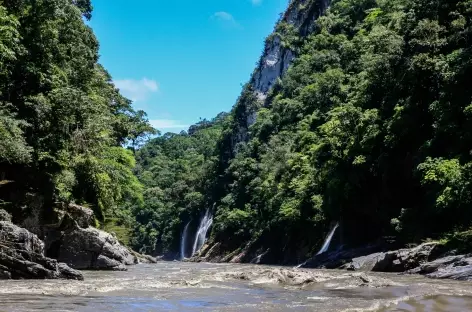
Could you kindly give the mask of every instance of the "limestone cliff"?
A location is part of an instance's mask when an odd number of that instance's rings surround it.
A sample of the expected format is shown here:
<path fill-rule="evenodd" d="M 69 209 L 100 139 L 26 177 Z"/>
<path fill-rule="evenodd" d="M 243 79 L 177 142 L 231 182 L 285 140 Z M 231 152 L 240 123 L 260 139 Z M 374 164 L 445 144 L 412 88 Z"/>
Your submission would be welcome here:
<path fill-rule="evenodd" d="M 243 116 L 237 120 L 238 124 L 232 139 L 233 152 L 236 152 L 238 143 L 247 141 L 249 128 L 255 121 L 258 107 L 271 105 L 267 97 L 271 89 L 280 77 L 282 77 L 296 57 L 298 49 L 303 42 L 305 38 L 313 32 L 317 18 L 323 14 L 330 4 L 330 0 L 291 0 L 287 9 L 275 26 L 274 31 L 266 40 L 264 49 L 262 55 L 246 89 L 253 93 L 253 98 L 257 105 L 251 105 L 241 97 L 236 105 Z"/>

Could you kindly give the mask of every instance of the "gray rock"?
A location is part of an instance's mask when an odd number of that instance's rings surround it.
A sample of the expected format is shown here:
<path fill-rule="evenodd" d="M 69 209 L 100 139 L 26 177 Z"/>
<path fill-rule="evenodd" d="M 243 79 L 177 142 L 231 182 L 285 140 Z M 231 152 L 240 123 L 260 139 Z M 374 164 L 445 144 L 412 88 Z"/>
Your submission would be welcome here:
<path fill-rule="evenodd" d="M 316 255 L 299 266 L 302 268 L 318 268 L 329 269 L 340 268 L 352 270 L 371 270 L 370 266 L 374 264 L 367 265 L 367 262 L 371 261 L 370 257 L 377 257 L 383 249 L 381 245 L 374 244 L 359 248 L 342 250 L 338 250 L 317 255 Z M 353 263 L 353 259 L 357 259 L 357 263 Z M 363 268 L 365 264 L 367 268 Z"/>
<path fill-rule="evenodd" d="M 427 262 L 429 259 L 432 252 L 437 245 L 437 243 L 426 243 L 411 249 L 402 249 L 386 252 L 380 252 L 360 257 L 354 258 L 348 263 L 341 266 L 341 269 L 366 271 L 389 272 L 402 272 L 414 269 Z"/>
<path fill-rule="evenodd" d="M 472 265 L 468 265 L 464 266 L 449 266 L 445 268 L 442 268 L 438 269 L 438 271 L 428 274 L 427 277 L 441 279 L 453 279 L 458 280 L 471 281 L 472 279 Z"/>
<path fill-rule="evenodd" d="M 425 263 L 410 272 L 411 273 L 415 273 L 424 274 L 430 278 L 445 279 L 468 280 L 468 281 L 472 280 L 472 258 L 467 255 L 458 255 L 456 256 L 448 256 L 441 258 L 435 260 L 430 262 Z"/>
<path fill-rule="evenodd" d="M 67 279 L 79 280 L 83 280 L 83 274 L 76 270 L 71 268 L 64 263 L 58 263 L 57 268 L 58 266 L 59 276 L 60 278 Z"/>
<path fill-rule="evenodd" d="M 56 260 L 48 258 L 44 256 L 44 243 L 34 234 L 9 222 L 2 221 L 0 224 L 0 279 L 10 278 L 51 279 L 59 278 L 83 280 L 83 275 L 79 272 L 72 269 L 63 264 L 58 264 Z"/>
<path fill-rule="evenodd" d="M 121 271 L 125 271 L 127 270 L 125 266 L 117 260 L 111 259 L 105 256 L 101 255 L 99 255 L 95 264 L 95 268 L 99 270 L 106 270 Z"/>
<path fill-rule="evenodd" d="M 384 259 L 380 259 L 378 263 L 373 267 L 372 271 L 387 272 L 402 272 L 416 268 L 422 264 L 427 262 L 433 249 L 437 246 L 437 243 L 426 243 L 411 249 L 402 249 L 385 253 Z"/>
<path fill-rule="evenodd" d="M 2 209 L 0 209 L 0 221 L 5 221 L 10 222 L 12 220 L 11 215 L 4 210 Z"/>
<path fill-rule="evenodd" d="M 147 264 L 156 264 L 158 261 L 158 259 L 149 255 L 146 255 L 140 254 L 131 250 L 132 253 L 136 258 L 138 262 L 138 263 Z"/>
<path fill-rule="evenodd" d="M 465 257 L 463 256 L 450 256 L 448 257 L 440 258 L 434 261 L 425 263 L 423 264 L 419 267 L 419 272 L 417 273 L 423 274 L 427 274 L 435 272 L 441 268 L 447 267 L 449 265 L 457 262 L 463 259 Z"/>
<path fill-rule="evenodd" d="M 141 263 L 156 264 L 158 262 L 156 258 L 149 255 L 141 255 L 142 257 L 141 256 L 139 260 Z"/>
<path fill-rule="evenodd" d="M 127 248 L 123 246 L 110 234 L 100 230 L 91 227 L 86 229 L 80 228 L 76 228 L 66 231 L 61 238 L 58 258 L 60 262 L 64 262 L 75 269 L 86 269 L 115 270 L 117 266 L 116 263 L 123 265 L 131 265 L 137 263 L 137 259 Z M 104 261 L 101 256 L 114 261 Z"/>
<path fill-rule="evenodd" d="M 72 219 L 76 221 L 79 227 L 83 228 L 87 228 L 94 225 L 94 214 L 92 210 L 88 208 L 73 204 L 69 204 L 67 208 L 67 212 L 72 218 Z"/>
<path fill-rule="evenodd" d="M 352 271 L 372 271 L 375 266 L 378 265 L 379 261 L 383 261 L 385 257 L 385 253 L 382 253 L 378 252 L 380 253 L 375 253 L 365 256 L 355 258 L 349 263 L 345 264 L 339 268 L 344 269 L 346 269 Z"/>
<path fill-rule="evenodd" d="M 3 242 L 11 247 L 26 251 L 31 253 L 44 254 L 44 243 L 34 234 L 23 228 L 21 228 L 9 222 L 5 221 L 0 221 L 0 242 Z"/>

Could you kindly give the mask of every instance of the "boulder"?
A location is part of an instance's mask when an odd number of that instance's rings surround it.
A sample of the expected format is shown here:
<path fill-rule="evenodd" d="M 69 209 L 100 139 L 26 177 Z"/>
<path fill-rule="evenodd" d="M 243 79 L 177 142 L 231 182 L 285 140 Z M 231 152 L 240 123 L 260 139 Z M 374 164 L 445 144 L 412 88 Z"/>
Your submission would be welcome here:
<path fill-rule="evenodd" d="M 430 243 L 425 243 L 411 249 L 402 249 L 395 251 L 386 253 L 385 258 L 377 264 L 377 266 L 373 268 L 373 271 L 390 272 L 402 272 L 413 269 L 430 260 L 430 256 L 433 251 L 438 245 L 435 241 Z"/>
<path fill-rule="evenodd" d="M 21 278 L 38 279 L 53 279 L 57 278 L 83 280 L 83 275 L 79 272 L 62 263 L 58 263 L 56 260 L 48 258 L 44 256 L 44 243 L 34 234 L 9 222 L 4 221 L 0 221 L 0 279 L 8 279 L 12 278 L 17 279 Z"/>
<path fill-rule="evenodd" d="M 385 253 L 379 252 L 378 253 L 374 253 L 366 256 L 356 257 L 358 258 L 353 258 L 352 261 L 341 266 L 340 269 L 344 269 L 352 271 L 372 271 L 375 266 L 381 261 L 385 258 Z"/>
<path fill-rule="evenodd" d="M 429 274 L 437 271 L 440 269 L 444 268 L 461 260 L 465 257 L 463 256 L 450 256 L 446 257 L 437 259 L 434 261 L 425 263 L 418 267 L 417 272 L 421 274 Z"/>
<path fill-rule="evenodd" d="M 436 243 L 425 243 L 411 249 L 402 249 L 386 252 L 379 252 L 368 255 L 355 258 L 340 267 L 341 269 L 366 271 L 389 272 L 402 272 L 414 269 L 427 262 L 431 259 L 431 255 L 438 244 Z"/>
<path fill-rule="evenodd" d="M 341 249 L 316 255 L 305 262 L 299 265 L 300 268 L 314 268 L 329 269 L 342 268 L 346 269 L 355 270 L 358 266 L 360 270 L 361 263 L 368 259 L 360 259 L 366 255 L 370 255 L 375 254 L 382 250 L 383 250 L 383 246 L 379 244 L 374 244 L 363 247 L 351 249 Z M 357 264 L 352 264 L 353 259 L 359 258 L 359 263 Z"/>
<path fill-rule="evenodd" d="M 149 255 L 147 255 L 141 254 L 132 250 L 130 250 L 131 254 L 135 256 L 137 258 L 138 262 L 138 263 L 145 264 L 156 264 L 158 261 L 158 259 Z"/>
<path fill-rule="evenodd" d="M 53 223 L 46 226 L 44 230 L 45 236 L 46 254 L 65 263 L 74 269 L 83 270 L 126 270 L 125 265 L 137 264 L 138 260 L 134 253 L 124 246 L 120 244 L 115 236 L 104 231 L 91 227 L 94 223 L 94 215 L 92 210 L 75 204 L 60 204 L 55 210 L 55 215 L 52 219 Z"/>
<path fill-rule="evenodd" d="M 467 281 L 472 281 L 472 263 L 471 265 L 461 266 L 449 266 L 445 268 L 439 269 L 438 271 L 428 274 L 427 277 L 441 279 L 451 279 Z"/>
<path fill-rule="evenodd" d="M 448 256 L 440 258 L 430 262 L 425 263 L 410 272 L 411 273 L 415 273 L 424 274 L 430 278 L 463 280 L 472 281 L 472 259 L 471 255 L 457 255 L 455 256 Z"/>
<path fill-rule="evenodd" d="M 94 214 L 92 210 L 88 208 L 84 207 L 74 204 L 69 204 L 67 207 L 67 212 L 71 218 L 77 222 L 77 225 L 82 228 L 87 228 L 94 225 Z"/>
<path fill-rule="evenodd" d="M 123 265 L 130 265 L 138 263 L 137 258 L 125 247 L 120 244 L 115 237 L 108 233 L 91 227 L 85 229 L 78 227 L 64 232 L 56 246 L 60 246 L 58 253 L 58 260 L 67 264 L 74 269 L 114 270 L 124 270 Z"/>

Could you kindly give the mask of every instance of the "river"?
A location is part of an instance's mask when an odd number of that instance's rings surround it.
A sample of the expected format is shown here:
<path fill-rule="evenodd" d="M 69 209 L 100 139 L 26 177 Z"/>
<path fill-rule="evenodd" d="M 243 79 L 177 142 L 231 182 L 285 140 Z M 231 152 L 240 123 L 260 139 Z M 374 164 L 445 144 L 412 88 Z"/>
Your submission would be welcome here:
<path fill-rule="evenodd" d="M 306 270 L 267 266 L 170 262 L 162 262 L 152 265 L 139 265 L 130 267 L 128 272 L 85 272 L 86 281 L 48 280 L 34 280 L 0 281 L 0 311 L 139 311 L 368 311 L 430 311 L 439 312 L 472 311 L 472 283 L 446 280 L 430 280 L 420 276 L 385 274 L 367 274 L 342 271 Z"/>

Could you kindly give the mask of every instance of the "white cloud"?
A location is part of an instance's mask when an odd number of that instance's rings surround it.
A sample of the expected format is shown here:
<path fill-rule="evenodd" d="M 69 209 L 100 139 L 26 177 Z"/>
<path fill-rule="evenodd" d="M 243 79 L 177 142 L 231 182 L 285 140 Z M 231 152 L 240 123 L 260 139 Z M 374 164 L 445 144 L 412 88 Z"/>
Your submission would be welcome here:
<path fill-rule="evenodd" d="M 262 0 L 251 0 L 252 4 L 255 5 L 260 5 L 262 2 Z"/>
<path fill-rule="evenodd" d="M 187 130 L 190 126 L 186 124 L 181 122 L 181 121 L 169 119 L 155 119 L 153 120 L 149 120 L 150 124 L 155 128 L 159 130 L 170 130 L 168 129 L 177 130 Z"/>
<path fill-rule="evenodd" d="M 222 11 L 218 12 L 217 12 L 212 15 L 212 19 L 215 19 L 221 22 L 234 27 L 240 27 L 239 23 L 236 21 L 234 17 L 230 13 Z"/>
<path fill-rule="evenodd" d="M 159 84 L 154 80 L 143 78 L 140 80 L 129 79 L 119 80 L 114 81 L 116 87 L 120 90 L 123 95 L 129 98 L 134 102 L 142 101 L 147 99 L 151 93 L 159 92 Z"/>

